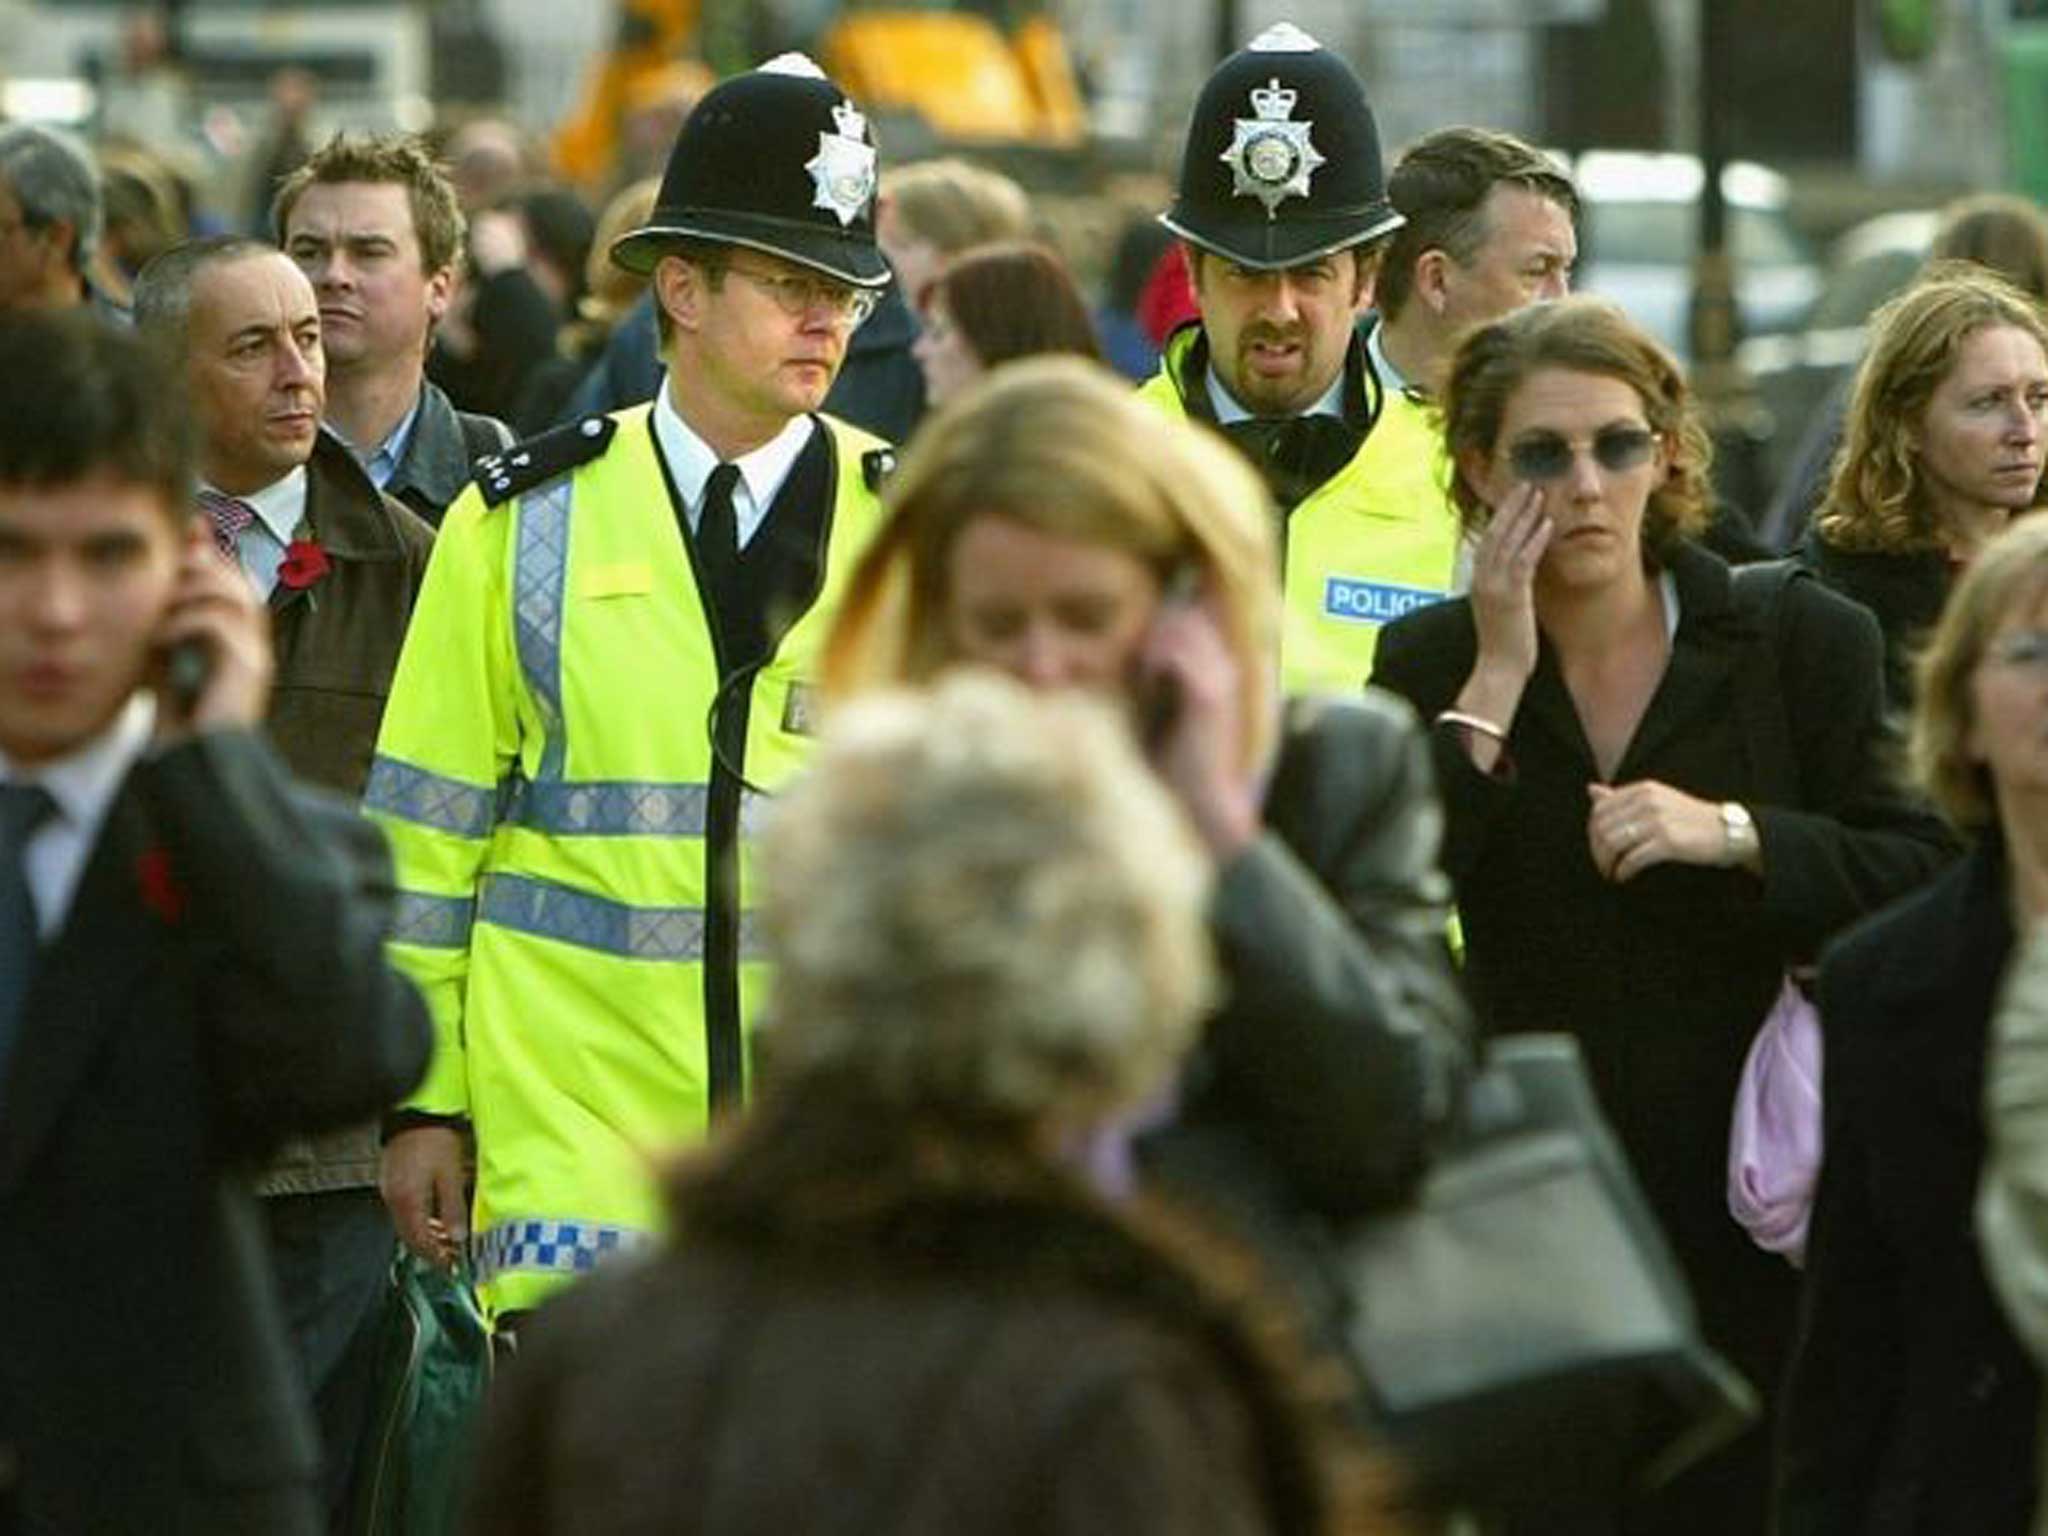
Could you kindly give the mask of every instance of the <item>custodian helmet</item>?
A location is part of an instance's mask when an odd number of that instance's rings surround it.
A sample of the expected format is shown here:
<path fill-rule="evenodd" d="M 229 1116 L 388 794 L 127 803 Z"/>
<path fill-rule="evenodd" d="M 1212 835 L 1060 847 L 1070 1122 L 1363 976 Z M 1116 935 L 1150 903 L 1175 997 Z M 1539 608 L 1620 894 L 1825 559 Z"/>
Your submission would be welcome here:
<path fill-rule="evenodd" d="M 1358 76 L 1345 61 L 1290 23 L 1279 23 L 1218 66 L 1198 97 L 1186 139 L 1176 200 L 1160 222 L 1192 244 L 1250 269 L 1288 267 L 1389 234 L 1404 222 L 1388 199 L 1377 127 Z"/>
<path fill-rule="evenodd" d="M 748 73 L 722 81 L 696 104 L 679 133 L 647 223 L 619 238 L 611 248 L 612 261 L 631 272 L 648 273 L 674 240 L 687 239 L 750 246 L 860 287 L 884 287 L 890 274 L 874 238 L 877 155 L 867 118 L 810 59 L 787 53 Z"/>

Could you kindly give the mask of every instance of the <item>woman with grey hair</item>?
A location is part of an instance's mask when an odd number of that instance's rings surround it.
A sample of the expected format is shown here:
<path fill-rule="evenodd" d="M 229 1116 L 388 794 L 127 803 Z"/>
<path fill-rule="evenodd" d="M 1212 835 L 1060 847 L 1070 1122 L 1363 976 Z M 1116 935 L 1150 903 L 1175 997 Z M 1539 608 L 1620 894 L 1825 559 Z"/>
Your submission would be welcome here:
<path fill-rule="evenodd" d="M 922 695 L 880 693 L 837 716 L 809 778 L 777 807 L 760 849 L 775 1003 L 761 1037 L 765 1089 L 752 1114 L 670 1182 L 677 1243 L 650 1262 L 605 1271 L 542 1312 L 502 1380 L 482 1455 L 473 1530 L 758 1536 L 827 1529 L 861 1533 L 1300 1532 L 1367 1528 L 1345 1514 L 1298 1381 L 1231 1291 L 1140 1208 L 1103 1201 L 1082 1175 L 1093 1134 L 1164 1084 L 1194 1037 L 1213 979 L 1203 928 L 1209 868 L 1184 820 L 1108 710 L 1075 697 L 1036 697 L 995 677 L 957 677 Z"/>

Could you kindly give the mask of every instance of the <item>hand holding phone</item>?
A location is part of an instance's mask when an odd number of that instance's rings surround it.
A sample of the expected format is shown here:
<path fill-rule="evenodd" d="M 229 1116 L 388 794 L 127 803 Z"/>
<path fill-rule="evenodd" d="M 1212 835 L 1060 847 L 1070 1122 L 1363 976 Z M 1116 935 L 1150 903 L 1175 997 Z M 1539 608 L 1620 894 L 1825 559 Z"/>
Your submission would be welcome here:
<path fill-rule="evenodd" d="M 1132 687 L 1135 722 L 1153 766 L 1186 809 L 1197 830 L 1219 859 L 1227 857 L 1258 834 L 1258 799 L 1246 755 L 1240 662 L 1226 639 L 1224 627 L 1207 600 L 1200 570 L 1189 563 L 1175 570 L 1164 584 L 1159 608 L 1137 656 Z"/>
<path fill-rule="evenodd" d="M 208 532 L 195 525 L 181 554 L 176 584 L 157 632 L 159 709 L 157 738 L 167 742 L 195 730 L 224 725 L 254 727 L 263 720 L 273 670 L 268 615 L 241 569 L 221 559 Z"/>

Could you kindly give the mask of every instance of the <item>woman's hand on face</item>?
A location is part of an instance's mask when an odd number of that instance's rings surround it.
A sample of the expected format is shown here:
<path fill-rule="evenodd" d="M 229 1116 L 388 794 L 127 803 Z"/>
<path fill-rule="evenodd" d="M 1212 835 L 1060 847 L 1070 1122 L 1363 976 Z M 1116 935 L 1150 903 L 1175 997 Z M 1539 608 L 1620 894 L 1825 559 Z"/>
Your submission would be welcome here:
<path fill-rule="evenodd" d="M 1544 511 L 1541 487 L 1518 481 L 1496 509 L 1475 547 L 1470 597 L 1479 641 L 1474 673 L 1493 674 L 1518 688 L 1534 671 L 1538 653 L 1538 635 L 1533 596 L 1533 579 L 1555 527 Z"/>
<path fill-rule="evenodd" d="M 1609 880 L 1622 884 L 1654 865 L 1668 862 L 1715 867 L 1724 865 L 1727 836 L 1718 803 L 1701 800 L 1659 782 L 1644 780 L 1620 786 L 1590 783 L 1591 805 L 1588 821 L 1589 850 L 1596 868 Z"/>
<path fill-rule="evenodd" d="M 1243 719 L 1240 666 L 1226 639 L 1222 623 L 1206 600 L 1163 603 L 1137 656 L 1140 727 L 1145 728 L 1152 701 L 1163 695 L 1168 701 L 1158 735 L 1146 743 L 1154 767 L 1182 805 L 1214 857 L 1221 864 L 1257 837 L 1259 826 L 1259 797 L 1253 777 L 1242 768 L 1247 724 Z"/>

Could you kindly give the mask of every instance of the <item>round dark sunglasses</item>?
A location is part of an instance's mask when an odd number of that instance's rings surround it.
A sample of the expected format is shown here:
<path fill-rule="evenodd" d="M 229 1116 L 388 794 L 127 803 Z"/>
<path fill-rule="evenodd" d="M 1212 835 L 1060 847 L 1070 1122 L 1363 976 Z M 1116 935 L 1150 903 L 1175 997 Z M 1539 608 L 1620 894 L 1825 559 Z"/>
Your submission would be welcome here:
<path fill-rule="evenodd" d="M 1569 474 L 1580 444 L 1555 431 L 1532 431 L 1517 438 L 1508 448 L 1508 461 L 1516 477 L 1533 482 L 1550 482 Z M 1660 435 L 1646 427 L 1612 426 L 1600 429 L 1589 442 L 1593 459 L 1603 470 L 1617 474 L 1638 468 L 1651 458 Z"/>

